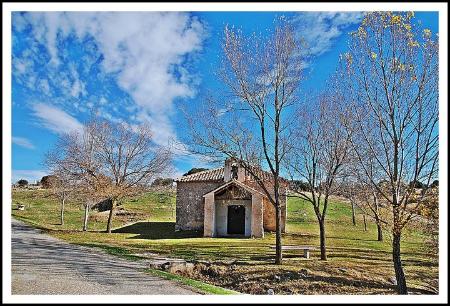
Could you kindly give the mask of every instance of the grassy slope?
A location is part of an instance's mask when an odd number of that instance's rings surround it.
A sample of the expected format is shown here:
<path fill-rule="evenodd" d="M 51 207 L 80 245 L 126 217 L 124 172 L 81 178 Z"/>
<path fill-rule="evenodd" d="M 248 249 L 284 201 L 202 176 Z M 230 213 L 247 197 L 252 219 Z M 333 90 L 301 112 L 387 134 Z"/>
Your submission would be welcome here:
<path fill-rule="evenodd" d="M 58 202 L 43 191 L 13 191 L 13 205 L 20 201 L 28 206 L 25 211 L 12 210 L 13 215 L 50 230 L 51 234 L 71 242 L 109 247 L 124 248 L 127 254 L 153 252 L 175 257 L 198 260 L 235 261 L 250 264 L 261 272 L 280 268 L 272 265 L 274 251 L 269 251 L 268 246 L 274 243 L 274 234 L 267 232 L 264 239 L 252 239 L 204 238 L 198 237 L 198 233 L 174 231 L 174 214 L 175 197 L 169 195 L 148 193 L 136 199 L 123 202 L 124 210 L 139 213 L 136 217 L 140 222 L 128 225 L 131 221 L 121 217 L 115 217 L 113 226 L 118 229 L 113 235 L 100 232 L 106 228 L 106 214 L 92 214 L 89 226 L 90 232 L 80 232 L 83 213 L 81 206 L 71 203 L 66 209 L 66 226 L 59 225 Z M 347 203 L 333 202 L 329 209 L 326 224 L 328 252 L 329 261 L 325 262 L 319 261 L 317 251 L 312 253 L 313 260 L 304 260 L 291 253 L 286 253 L 283 269 L 297 270 L 306 268 L 320 278 L 322 291 L 326 291 L 323 286 L 333 287 L 330 292 L 336 293 L 334 276 L 339 275 L 347 279 L 365 280 L 382 283 L 394 275 L 391 259 L 389 234 L 385 232 L 385 242 L 376 242 L 376 226 L 368 220 L 368 231 L 364 231 L 362 216 L 358 215 L 357 226 L 351 225 L 351 208 Z M 437 257 L 429 254 L 424 246 L 422 233 L 413 230 L 405 236 L 402 243 L 403 260 L 409 286 L 421 287 L 428 286 L 438 275 Z M 288 216 L 287 233 L 283 238 L 283 244 L 306 245 L 318 246 L 319 242 L 317 222 L 311 206 L 299 199 L 291 198 L 288 204 Z M 306 291 L 314 293 L 315 288 Z"/>
<path fill-rule="evenodd" d="M 69 200 L 65 207 L 65 226 L 60 226 L 59 204 L 58 200 L 52 196 L 47 190 L 14 190 L 12 194 L 12 215 L 21 219 L 50 230 L 81 230 L 84 214 L 84 209 L 81 204 L 73 200 Z M 170 221 L 174 220 L 174 215 L 175 199 L 174 194 L 160 193 L 146 193 L 139 197 L 131 199 L 127 199 L 121 206 L 127 211 L 137 213 L 137 220 L 146 220 L 150 219 L 160 221 Z M 101 231 L 106 229 L 107 213 L 98 213 L 92 210 L 87 228 L 92 231 Z M 122 226 L 131 221 L 124 218 L 117 217 L 113 219 L 113 228 Z M 18 203 L 25 204 L 26 208 L 23 212 L 15 209 Z"/>

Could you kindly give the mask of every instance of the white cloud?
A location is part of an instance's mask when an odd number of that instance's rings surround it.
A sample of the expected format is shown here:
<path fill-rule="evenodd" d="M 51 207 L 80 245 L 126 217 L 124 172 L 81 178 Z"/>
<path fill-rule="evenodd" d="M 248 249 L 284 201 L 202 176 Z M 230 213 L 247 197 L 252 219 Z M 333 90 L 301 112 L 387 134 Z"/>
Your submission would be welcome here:
<path fill-rule="evenodd" d="M 60 109 L 53 106 L 42 103 L 38 103 L 33 106 L 33 114 L 39 119 L 42 126 L 50 130 L 59 134 L 66 133 L 74 131 L 82 131 L 83 125 L 75 118 Z"/>
<path fill-rule="evenodd" d="M 42 79 L 44 80 L 40 80 L 40 82 L 39 87 L 42 92 L 46 95 L 50 95 L 50 87 L 49 83 L 47 79 Z"/>
<path fill-rule="evenodd" d="M 12 143 L 13 143 L 19 146 L 29 149 L 35 149 L 35 147 L 31 142 L 31 141 L 26 138 L 20 137 L 14 137 L 13 135 L 12 139 Z"/>
<path fill-rule="evenodd" d="M 15 13 L 14 16 L 14 21 L 12 24 L 12 25 L 16 30 L 21 31 L 25 29 L 28 23 L 28 21 L 23 16 L 21 13 Z"/>
<path fill-rule="evenodd" d="M 35 181 L 40 181 L 43 176 L 48 175 L 48 172 L 44 170 L 17 170 L 13 169 L 12 172 L 12 178 L 11 176 L 12 183 L 16 183 L 18 180 L 23 179 L 27 180 L 30 183 L 35 183 Z"/>
<path fill-rule="evenodd" d="M 13 61 L 13 65 L 15 69 L 15 73 L 19 75 L 22 75 L 32 68 L 33 62 L 28 60 L 18 58 L 14 58 Z"/>
<path fill-rule="evenodd" d="M 155 113 L 151 116 L 146 112 L 142 112 L 137 115 L 136 119 L 140 122 L 147 122 L 150 126 L 153 133 L 153 141 L 157 144 L 165 146 L 169 145 L 172 141 L 176 141 L 176 136 L 174 132 L 172 124 L 168 116 L 163 113 L 159 114 Z"/>
<path fill-rule="evenodd" d="M 132 97 L 137 108 L 136 118 L 149 119 L 155 130 L 155 141 L 161 144 L 166 144 L 170 138 L 176 138 L 176 132 L 170 118 L 173 113 L 173 103 L 175 99 L 195 96 L 196 79 L 184 67 L 185 61 L 189 55 L 201 49 L 205 34 L 204 26 L 198 19 L 182 12 L 61 12 L 33 13 L 27 14 L 27 19 L 32 25 L 35 39 L 45 44 L 51 58 L 51 64 L 55 66 L 62 65 L 61 60 L 64 50 L 59 49 L 57 42 L 59 38 L 74 33 L 80 40 L 89 36 L 94 38 L 99 50 L 103 56 L 102 66 L 105 73 L 114 73 L 118 85 Z M 69 95 L 76 98 L 86 95 L 84 83 L 70 70 L 71 79 Z M 67 81 L 63 81 L 62 87 L 65 88 L 69 85 Z M 24 69 L 19 65 L 18 69 Z"/>
<path fill-rule="evenodd" d="M 343 34 L 344 30 L 353 25 L 357 24 L 363 19 L 363 12 L 302 12 L 297 14 L 293 21 L 300 37 L 304 39 L 308 47 L 310 56 L 318 56 L 330 50 L 335 40 L 336 39 Z"/>
<path fill-rule="evenodd" d="M 101 97 L 99 101 L 99 104 L 102 105 L 106 105 L 108 102 L 105 97 Z"/>
<path fill-rule="evenodd" d="M 82 91 L 82 87 L 81 83 L 77 80 L 73 83 L 71 90 L 71 96 L 75 98 L 78 98 L 80 95 Z"/>

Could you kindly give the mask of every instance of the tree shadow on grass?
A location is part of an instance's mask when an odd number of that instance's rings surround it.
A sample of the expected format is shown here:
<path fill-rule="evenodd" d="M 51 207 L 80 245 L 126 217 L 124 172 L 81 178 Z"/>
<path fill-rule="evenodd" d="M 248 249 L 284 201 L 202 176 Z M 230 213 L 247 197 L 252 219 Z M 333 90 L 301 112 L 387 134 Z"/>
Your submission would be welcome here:
<path fill-rule="evenodd" d="M 417 266 L 434 267 L 438 267 L 438 263 L 436 260 L 435 262 L 427 260 L 413 259 L 403 259 L 402 262 L 406 265 Z"/>
<path fill-rule="evenodd" d="M 377 239 L 358 238 L 353 237 L 349 237 L 333 236 L 327 236 L 327 239 L 345 240 L 356 241 L 373 242 L 378 242 Z"/>
<path fill-rule="evenodd" d="M 114 230 L 111 232 L 118 233 L 124 233 L 137 234 L 129 239 L 150 239 L 154 240 L 161 239 L 172 239 L 195 238 L 202 237 L 202 232 L 198 231 L 175 231 L 175 222 L 139 222 L 129 225 Z"/>

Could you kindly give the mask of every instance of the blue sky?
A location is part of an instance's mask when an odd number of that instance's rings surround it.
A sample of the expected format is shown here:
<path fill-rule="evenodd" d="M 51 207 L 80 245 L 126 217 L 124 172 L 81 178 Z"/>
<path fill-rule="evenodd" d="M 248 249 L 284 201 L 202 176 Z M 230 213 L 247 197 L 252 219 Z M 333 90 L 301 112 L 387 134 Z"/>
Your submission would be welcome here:
<path fill-rule="evenodd" d="M 59 134 L 80 129 L 92 110 L 96 110 L 107 119 L 115 122 L 124 121 L 132 125 L 147 121 L 152 125 L 154 132 L 154 142 L 163 145 L 174 141 L 181 142 L 186 131 L 186 124 L 179 110 L 197 106 L 202 103 L 202 93 L 222 86 L 214 74 L 221 56 L 220 43 L 224 26 L 228 24 L 242 29 L 244 33 L 258 32 L 265 33 L 273 27 L 273 21 L 281 14 L 292 20 L 298 33 L 308 44 L 312 56 L 306 64 L 305 72 L 306 78 L 301 88 L 304 94 L 319 91 L 336 65 L 340 53 L 345 52 L 348 33 L 358 27 L 363 14 L 356 12 L 207 12 L 185 13 L 138 12 L 120 13 L 101 12 L 77 13 L 24 13 L 14 12 L 12 19 L 12 181 L 24 178 L 31 180 L 40 179 L 46 172 L 42 163 L 45 153 L 55 142 Z M 192 156 L 177 154 L 174 163 L 176 176 L 194 167 L 207 166 L 200 160 Z M 438 13 L 417 11 L 415 20 L 434 32 L 438 32 Z"/>

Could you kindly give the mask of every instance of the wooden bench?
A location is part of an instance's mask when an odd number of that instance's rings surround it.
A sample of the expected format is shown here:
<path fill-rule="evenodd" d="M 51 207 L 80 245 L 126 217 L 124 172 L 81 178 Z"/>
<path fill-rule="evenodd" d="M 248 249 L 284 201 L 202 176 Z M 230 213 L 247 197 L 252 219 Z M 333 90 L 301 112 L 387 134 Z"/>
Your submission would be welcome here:
<path fill-rule="evenodd" d="M 282 250 L 303 250 L 303 257 L 309 259 L 310 257 L 310 252 L 311 250 L 315 250 L 317 248 L 310 246 L 304 246 L 288 245 L 284 245 L 286 246 L 282 246 Z M 271 244 L 270 249 L 276 249 L 276 246 L 272 245 Z"/>

